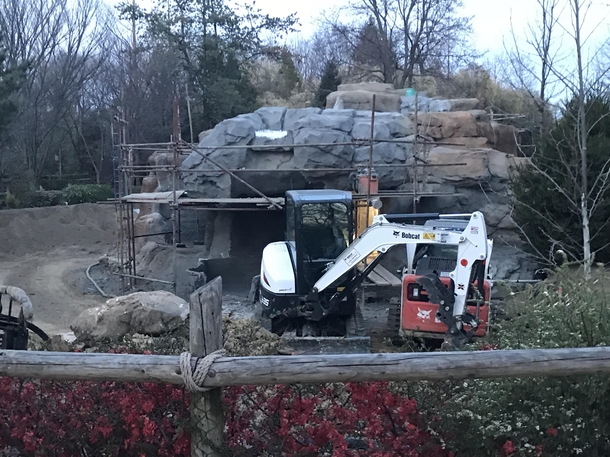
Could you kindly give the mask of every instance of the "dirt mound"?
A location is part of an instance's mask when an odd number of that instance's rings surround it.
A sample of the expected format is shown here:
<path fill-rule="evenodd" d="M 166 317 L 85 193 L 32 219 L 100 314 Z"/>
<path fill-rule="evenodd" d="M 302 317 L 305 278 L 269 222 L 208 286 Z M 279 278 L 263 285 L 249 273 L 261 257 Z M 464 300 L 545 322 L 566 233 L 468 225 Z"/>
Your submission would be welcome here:
<path fill-rule="evenodd" d="M 73 246 L 92 247 L 104 245 L 111 245 L 116 242 L 116 217 L 114 205 L 106 204 L 80 204 L 76 205 L 8 210 L 0 211 L 0 255 L 11 257 L 51 250 L 56 248 Z"/>

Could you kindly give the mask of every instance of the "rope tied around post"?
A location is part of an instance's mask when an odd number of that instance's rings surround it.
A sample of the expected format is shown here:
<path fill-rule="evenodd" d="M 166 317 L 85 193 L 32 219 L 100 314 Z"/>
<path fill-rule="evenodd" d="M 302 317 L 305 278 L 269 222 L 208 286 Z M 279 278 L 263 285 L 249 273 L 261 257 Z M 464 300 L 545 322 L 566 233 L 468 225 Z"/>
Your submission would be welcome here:
<path fill-rule="evenodd" d="M 203 384 L 208 375 L 210 369 L 215 360 L 225 355 L 225 349 L 221 349 L 216 351 L 215 351 L 202 358 L 197 358 L 195 369 L 192 369 L 191 364 L 192 355 L 189 351 L 181 353 L 180 358 L 180 368 L 183 380 L 185 385 L 190 392 L 208 392 L 213 388 L 203 387 Z"/>

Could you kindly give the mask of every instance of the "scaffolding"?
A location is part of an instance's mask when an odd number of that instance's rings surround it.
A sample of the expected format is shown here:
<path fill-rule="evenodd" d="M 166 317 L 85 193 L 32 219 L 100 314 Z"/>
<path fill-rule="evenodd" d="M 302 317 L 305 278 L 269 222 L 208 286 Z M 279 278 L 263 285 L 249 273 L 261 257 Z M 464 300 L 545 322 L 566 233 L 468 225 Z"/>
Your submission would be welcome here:
<path fill-rule="evenodd" d="M 117 254 L 122 293 L 135 287 L 138 281 L 154 282 L 171 286 L 176 294 L 176 249 L 184 246 L 182 238 L 181 211 L 283 211 L 284 197 L 269 197 L 246 181 L 249 173 L 300 173 L 304 174 L 325 172 L 352 173 L 364 170 L 370 177 L 374 170 L 388 168 L 411 170 L 412 191 L 402 192 L 380 191 L 373 193 L 369 187 L 365 193 L 354 193 L 354 201 L 365 202 L 368 207 L 373 199 L 386 198 L 412 198 L 415 210 L 421 197 L 431 197 L 454 196 L 454 193 L 420 191 L 418 187 L 418 169 L 425 170 L 429 167 L 462 166 L 466 163 L 434 164 L 427 163 L 427 152 L 430 146 L 440 144 L 425 139 L 417 134 L 411 139 L 374 140 L 375 116 L 373 97 L 373 108 L 371 116 L 371 138 L 342 143 L 295 144 L 280 146 L 292 150 L 303 147 L 369 146 L 368 162 L 349 167 L 336 167 L 280 169 L 230 169 L 216 162 L 210 155 L 211 151 L 249 148 L 258 151 L 277 151 L 277 145 L 206 146 L 187 143 L 181 140 L 162 143 L 151 143 L 129 144 L 122 141 L 113 148 L 117 153 L 113 160 L 116 171 L 115 187 L 117 191 L 118 233 Z M 227 174 L 250 190 L 257 197 L 241 198 L 191 198 L 184 189 L 179 188 L 181 173 L 198 174 Z M 172 281 L 140 275 L 137 269 L 136 239 L 162 235 L 171 239 L 174 277 Z M 152 204 L 167 205 L 171 214 L 171 229 L 163 232 L 137 234 L 135 228 L 136 216 L 135 205 Z M 373 163 L 373 145 L 381 143 L 412 144 L 414 163 L 393 164 Z M 141 192 L 142 181 L 151 174 L 163 173 L 171 184 L 171 189 L 163 192 Z M 185 169 L 181 167 L 182 159 L 191 154 L 198 154 L 214 168 L 208 169 Z M 154 153 L 162 153 L 171 158 L 170 163 L 149 166 L 147 157 Z"/>

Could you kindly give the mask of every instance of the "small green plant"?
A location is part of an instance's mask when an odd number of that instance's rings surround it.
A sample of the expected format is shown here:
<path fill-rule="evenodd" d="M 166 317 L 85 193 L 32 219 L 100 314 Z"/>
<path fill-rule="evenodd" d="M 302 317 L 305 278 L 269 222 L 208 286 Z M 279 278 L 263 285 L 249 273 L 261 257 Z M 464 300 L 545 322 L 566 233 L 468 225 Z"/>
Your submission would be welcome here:
<path fill-rule="evenodd" d="M 43 207 L 54 206 L 63 204 L 63 191 L 36 191 L 28 194 L 23 206 L 21 207 Z"/>

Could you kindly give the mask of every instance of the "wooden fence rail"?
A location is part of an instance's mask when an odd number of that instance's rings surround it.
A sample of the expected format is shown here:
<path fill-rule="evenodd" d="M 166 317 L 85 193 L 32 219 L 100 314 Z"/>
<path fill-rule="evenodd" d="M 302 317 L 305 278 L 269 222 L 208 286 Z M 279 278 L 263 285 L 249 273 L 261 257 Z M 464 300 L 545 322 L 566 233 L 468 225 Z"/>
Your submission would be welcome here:
<path fill-rule="evenodd" d="M 424 380 L 584 375 L 610 373 L 610 347 L 590 348 L 512 350 L 465 352 L 411 353 L 288 356 L 221 357 L 213 363 L 204 386 L 209 387 L 306 383 Z M 0 355 L 0 376 L 62 380 L 82 380 L 173 383 L 183 385 L 178 356 L 46 352 L 1 350 Z"/>

